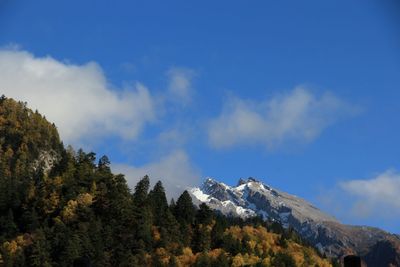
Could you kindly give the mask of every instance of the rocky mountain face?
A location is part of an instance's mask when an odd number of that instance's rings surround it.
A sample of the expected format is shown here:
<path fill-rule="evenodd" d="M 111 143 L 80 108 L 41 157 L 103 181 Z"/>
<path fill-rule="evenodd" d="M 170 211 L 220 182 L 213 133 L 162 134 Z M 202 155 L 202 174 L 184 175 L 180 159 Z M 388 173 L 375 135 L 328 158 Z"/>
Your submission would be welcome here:
<path fill-rule="evenodd" d="M 252 178 L 240 179 L 236 187 L 232 187 L 208 177 L 201 186 L 190 190 L 194 203 L 199 204 L 203 202 L 208 204 L 212 208 L 226 215 L 237 216 L 244 218 L 259 216 L 266 220 L 278 221 L 285 227 L 292 227 L 305 239 L 318 248 L 321 252 L 333 257 L 339 257 L 348 254 L 355 254 L 360 255 L 368 266 L 400 266 L 400 237 L 372 227 L 344 225 L 331 216 L 323 212 L 308 202 L 296 196 L 280 191 Z"/>

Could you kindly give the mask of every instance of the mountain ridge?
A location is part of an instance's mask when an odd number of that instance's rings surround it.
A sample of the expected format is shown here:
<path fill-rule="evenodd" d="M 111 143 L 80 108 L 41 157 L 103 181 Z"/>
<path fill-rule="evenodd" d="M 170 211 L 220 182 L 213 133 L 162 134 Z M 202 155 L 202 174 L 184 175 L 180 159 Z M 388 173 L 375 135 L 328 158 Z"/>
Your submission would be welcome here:
<path fill-rule="evenodd" d="M 254 178 L 242 179 L 238 181 L 237 186 L 229 186 L 212 178 L 208 177 L 200 187 L 193 187 L 190 191 L 195 203 L 206 203 L 212 208 L 226 215 L 235 216 L 246 218 L 255 216 L 259 216 L 266 220 L 276 221 L 280 223 L 285 227 L 291 227 L 299 233 L 302 237 L 320 250 L 320 252 L 332 257 L 340 257 L 347 254 L 357 254 L 364 258 L 368 266 L 375 266 L 376 261 L 379 256 L 374 251 L 374 245 L 381 250 L 382 246 L 377 246 L 378 243 L 390 240 L 389 244 L 385 243 L 386 246 L 396 247 L 400 244 L 400 240 L 398 236 L 374 227 L 364 226 L 346 225 L 341 223 L 333 217 L 323 212 L 310 203 L 303 199 L 271 187 Z M 400 262 L 395 260 L 396 266 L 400 266 Z M 394 259 L 399 256 L 394 252 Z"/>

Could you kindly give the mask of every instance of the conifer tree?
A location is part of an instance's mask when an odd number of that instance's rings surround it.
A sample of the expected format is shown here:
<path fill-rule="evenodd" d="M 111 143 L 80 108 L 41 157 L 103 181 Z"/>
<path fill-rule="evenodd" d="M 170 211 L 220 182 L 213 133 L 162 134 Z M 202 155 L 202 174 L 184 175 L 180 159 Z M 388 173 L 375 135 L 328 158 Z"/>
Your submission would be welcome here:
<path fill-rule="evenodd" d="M 229 261 L 225 253 L 223 252 L 221 252 L 219 256 L 211 263 L 211 267 L 229 267 L 230 265 Z"/>
<path fill-rule="evenodd" d="M 147 201 L 148 193 L 150 184 L 149 177 L 146 175 L 136 184 L 133 196 L 134 205 L 137 206 L 145 206 Z"/>
<path fill-rule="evenodd" d="M 177 201 L 176 203 L 175 210 L 175 216 L 180 224 L 191 224 L 194 222 L 195 212 L 195 208 L 193 204 L 192 199 L 190 195 L 186 189 L 180 196 Z"/>
<path fill-rule="evenodd" d="M 271 266 L 282 267 L 296 267 L 296 265 L 295 261 L 292 256 L 284 252 L 278 252 L 273 259 L 271 263 L 273 265 Z"/>
<path fill-rule="evenodd" d="M 196 267 L 210 267 L 211 265 L 211 260 L 207 253 L 205 251 L 198 256 L 196 261 L 194 265 Z"/>
<path fill-rule="evenodd" d="M 109 158 L 105 155 L 103 155 L 99 160 L 98 165 L 98 169 L 103 170 L 109 171 L 110 169 L 110 163 L 111 165 Z"/>
<path fill-rule="evenodd" d="M 134 233 L 134 247 L 138 252 L 146 249 L 152 247 L 151 225 L 152 227 L 151 210 L 148 202 L 149 178 L 146 174 L 135 186 L 135 191 L 133 195 L 133 201 Z"/>
<path fill-rule="evenodd" d="M 41 229 L 40 229 L 35 232 L 35 240 L 32 245 L 32 251 L 30 257 L 30 266 L 35 267 L 48 267 L 52 266 L 52 265 L 49 252 L 50 248 L 50 247 L 47 240 L 43 230 Z"/>
<path fill-rule="evenodd" d="M 207 204 L 203 203 L 201 203 L 197 212 L 196 213 L 196 223 L 198 224 L 209 225 L 212 223 L 213 217 L 213 211 L 209 208 Z"/>
<path fill-rule="evenodd" d="M 198 224 L 200 225 L 195 225 L 195 229 L 193 235 L 192 243 L 193 251 L 198 252 L 206 251 L 210 250 L 211 246 L 211 234 L 210 236 L 211 231 L 208 229 L 207 225 L 202 225 Z"/>
<path fill-rule="evenodd" d="M 156 226 L 162 226 L 165 221 L 168 212 L 169 212 L 167 200 L 165 193 L 165 191 L 161 181 L 158 181 L 155 185 L 153 189 L 149 192 L 148 198 L 149 200 L 149 204 L 151 208 L 153 217 L 153 221 Z"/>
<path fill-rule="evenodd" d="M 168 265 L 168 267 L 177 267 L 179 266 L 177 258 L 176 258 L 173 254 L 170 258 Z"/>

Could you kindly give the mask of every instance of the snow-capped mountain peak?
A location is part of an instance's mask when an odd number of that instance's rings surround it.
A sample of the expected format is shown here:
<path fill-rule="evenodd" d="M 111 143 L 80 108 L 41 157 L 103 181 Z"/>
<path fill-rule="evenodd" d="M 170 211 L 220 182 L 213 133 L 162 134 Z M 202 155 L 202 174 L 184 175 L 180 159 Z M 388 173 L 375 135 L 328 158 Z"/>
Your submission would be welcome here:
<path fill-rule="evenodd" d="M 232 187 L 225 184 L 217 182 L 215 179 L 207 178 L 200 188 L 194 188 L 190 190 L 193 196 L 199 201 L 208 203 L 212 207 L 226 214 L 243 217 L 254 216 L 258 215 L 266 219 L 279 220 L 285 225 L 289 223 L 290 215 L 295 216 L 302 222 L 310 220 L 319 222 L 326 221 L 337 221 L 332 217 L 323 213 L 319 210 L 301 198 L 281 192 L 253 178 L 244 179 L 240 179 L 236 187 Z M 239 214 L 235 214 L 235 210 L 240 207 L 248 212 Z M 219 207 L 226 207 L 230 201 L 229 209 Z"/>
<path fill-rule="evenodd" d="M 366 247 L 374 245 L 377 240 L 381 240 L 391 235 L 379 229 L 368 227 L 363 227 L 344 225 L 339 222 L 333 217 L 323 212 L 308 202 L 303 199 L 276 189 L 254 178 L 251 177 L 246 179 L 239 179 L 237 186 L 229 186 L 212 178 L 206 178 L 202 185 L 189 190 L 195 204 L 205 203 L 211 208 L 229 216 L 236 216 L 244 218 L 259 216 L 266 220 L 270 220 L 279 222 L 285 227 L 292 227 L 304 238 L 317 247 L 328 255 L 339 255 L 349 249 L 356 251 L 364 251 Z"/>

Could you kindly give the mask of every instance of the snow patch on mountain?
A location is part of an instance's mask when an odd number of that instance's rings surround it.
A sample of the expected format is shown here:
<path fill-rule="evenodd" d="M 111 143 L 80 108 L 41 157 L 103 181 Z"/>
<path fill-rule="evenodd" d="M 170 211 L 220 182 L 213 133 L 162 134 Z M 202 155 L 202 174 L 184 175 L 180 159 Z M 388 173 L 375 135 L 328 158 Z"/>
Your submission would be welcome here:
<path fill-rule="evenodd" d="M 301 198 L 281 191 L 273 188 L 253 178 L 244 179 L 240 179 L 237 186 L 229 186 L 214 179 L 209 177 L 204 182 L 201 186 L 190 189 L 189 192 L 192 196 L 194 204 L 198 205 L 205 202 L 209 207 L 222 213 L 228 216 L 237 216 L 245 219 L 250 217 L 259 216 L 266 220 L 276 221 L 280 223 L 285 227 L 292 227 L 301 235 L 312 244 L 318 247 L 320 251 L 332 256 L 337 256 L 342 255 L 347 251 L 354 251 L 360 253 L 364 253 L 379 240 L 392 236 L 388 233 L 376 228 L 344 225 L 339 222 L 333 217 L 323 212 L 308 202 Z"/>
<path fill-rule="evenodd" d="M 191 189 L 191 194 L 199 200 L 203 202 L 208 202 L 209 195 L 203 193 L 203 191 L 199 188 L 195 188 Z"/>
<path fill-rule="evenodd" d="M 239 216 L 246 219 L 250 216 L 260 216 L 266 219 L 279 220 L 284 224 L 288 224 L 291 216 L 295 215 L 303 222 L 310 220 L 319 222 L 328 221 L 337 222 L 334 218 L 322 212 L 302 199 L 279 191 L 252 178 L 245 180 L 241 179 L 235 188 L 219 182 L 212 178 L 207 178 L 201 187 L 192 188 L 190 192 L 196 200 L 206 203 L 227 215 Z M 221 209 L 217 208 L 224 207 Z"/>

